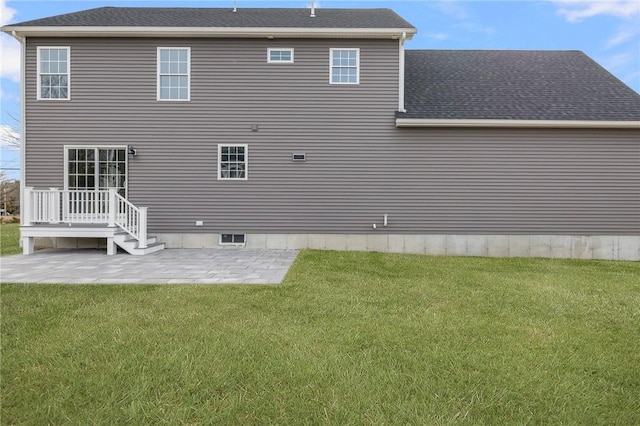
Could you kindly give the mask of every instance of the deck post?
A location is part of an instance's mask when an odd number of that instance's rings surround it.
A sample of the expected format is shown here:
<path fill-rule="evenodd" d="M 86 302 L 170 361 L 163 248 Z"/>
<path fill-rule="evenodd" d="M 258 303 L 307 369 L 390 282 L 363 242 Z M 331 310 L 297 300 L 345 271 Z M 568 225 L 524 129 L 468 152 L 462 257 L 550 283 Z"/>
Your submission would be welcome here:
<path fill-rule="evenodd" d="M 139 234 L 139 248 L 147 248 L 147 215 L 148 207 L 140 207 L 140 211 Z"/>
<path fill-rule="evenodd" d="M 112 256 L 110 255 L 115 255 L 117 252 L 117 247 L 115 241 L 113 237 L 107 237 L 107 255 Z"/>
<path fill-rule="evenodd" d="M 50 208 L 49 215 L 49 219 L 51 224 L 58 224 L 60 221 L 60 192 L 58 188 L 50 187 L 50 191 L 49 210 Z"/>
<path fill-rule="evenodd" d="M 33 211 L 32 213 L 33 191 L 34 187 L 24 187 L 24 198 L 22 201 L 23 207 L 22 205 L 23 215 L 24 221 L 23 226 L 32 226 Z"/>
<path fill-rule="evenodd" d="M 116 188 L 109 188 L 108 199 L 108 227 L 116 227 L 116 218 L 118 207 L 116 196 Z"/>
<path fill-rule="evenodd" d="M 35 247 L 35 238 L 33 237 L 22 237 L 22 243 L 23 255 L 30 255 L 34 253 Z"/>

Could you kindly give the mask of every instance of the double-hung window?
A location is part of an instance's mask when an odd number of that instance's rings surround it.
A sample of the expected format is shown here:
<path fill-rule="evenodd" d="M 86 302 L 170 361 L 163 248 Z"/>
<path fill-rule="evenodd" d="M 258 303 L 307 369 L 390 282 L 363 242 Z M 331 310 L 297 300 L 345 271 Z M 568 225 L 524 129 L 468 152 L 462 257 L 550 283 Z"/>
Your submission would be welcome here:
<path fill-rule="evenodd" d="M 157 55 L 157 100 L 164 100 L 186 101 L 190 100 L 190 48 L 186 47 L 182 48 L 170 47 L 172 48 L 159 47 Z"/>
<path fill-rule="evenodd" d="M 37 47 L 38 78 L 37 85 L 37 99 L 42 100 L 70 100 L 70 47 Z"/>
<path fill-rule="evenodd" d="M 218 144 L 218 180 L 247 180 L 248 152 L 248 145 L 244 144 L 234 145 Z"/>
<path fill-rule="evenodd" d="M 290 64 L 294 63 L 294 48 L 268 48 L 267 63 L 275 63 Z"/>
<path fill-rule="evenodd" d="M 359 48 L 332 48 L 330 51 L 330 84 L 359 84 Z"/>

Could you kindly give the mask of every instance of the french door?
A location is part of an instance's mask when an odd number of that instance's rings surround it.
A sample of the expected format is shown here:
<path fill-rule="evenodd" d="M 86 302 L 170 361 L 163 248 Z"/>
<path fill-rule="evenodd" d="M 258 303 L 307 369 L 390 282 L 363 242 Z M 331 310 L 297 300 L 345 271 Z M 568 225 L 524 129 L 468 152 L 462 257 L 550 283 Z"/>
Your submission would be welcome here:
<path fill-rule="evenodd" d="M 65 190 L 105 190 L 111 188 L 116 188 L 118 193 L 126 199 L 127 193 L 127 150 L 125 146 L 109 147 L 90 147 L 74 146 L 65 148 Z"/>

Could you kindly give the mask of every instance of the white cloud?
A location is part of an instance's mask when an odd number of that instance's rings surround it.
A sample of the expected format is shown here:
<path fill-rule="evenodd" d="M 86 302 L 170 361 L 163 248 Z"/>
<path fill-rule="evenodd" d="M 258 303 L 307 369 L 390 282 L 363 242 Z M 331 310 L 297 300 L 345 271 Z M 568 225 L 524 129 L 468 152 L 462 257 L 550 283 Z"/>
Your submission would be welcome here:
<path fill-rule="evenodd" d="M 463 7 L 460 3 L 453 0 L 443 0 L 435 3 L 436 8 L 445 14 L 453 17 L 460 20 L 465 20 L 469 18 L 469 15 L 467 9 Z"/>
<path fill-rule="evenodd" d="M 20 45 L 15 39 L 3 33 L 0 36 L 0 77 L 7 78 L 20 82 L 20 71 Z M 3 26 L 11 21 L 16 12 L 17 11 L 7 6 L 5 0 L 0 0 L 0 26 Z"/>
<path fill-rule="evenodd" d="M 640 27 L 635 25 L 630 26 L 620 27 L 617 33 L 606 42 L 606 48 L 612 48 L 631 40 L 636 37 L 640 35 Z"/>
<path fill-rule="evenodd" d="M 478 33 L 482 34 L 491 35 L 495 33 L 495 28 L 488 26 L 484 26 L 476 23 L 470 22 L 462 22 L 464 23 L 455 24 L 454 27 L 460 29 L 470 32 L 474 33 Z"/>
<path fill-rule="evenodd" d="M 559 7 L 557 14 L 565 17 L 568 22 L 578 22 L 588 18 L 600 15 L 607 15 L 630 19 L 640 17 L 640 1 L 636 0 L 550 0 Z"/>
<path fill-rule="evenodd" d="M 11 8 L 6 5 L 6 0 L 0 0 L 0 26 L 2 26 L 10 22 L 15 14 L 16 10 Z"/>
<path fill-rule="evenodd" d="M 634 63 L 635 58 L 632 52 L 625 52 L 617 54 L 606 57 L 603 61 L 605 68 L 610 70 L 615 71 L 622 69 Z"/>
<path fill-rule="evenodd" d="M 446 40 L 450 38 L 450 35 L 443 33 L 429 33 L 425 35 L 429 38 L 437 40 Z"/>

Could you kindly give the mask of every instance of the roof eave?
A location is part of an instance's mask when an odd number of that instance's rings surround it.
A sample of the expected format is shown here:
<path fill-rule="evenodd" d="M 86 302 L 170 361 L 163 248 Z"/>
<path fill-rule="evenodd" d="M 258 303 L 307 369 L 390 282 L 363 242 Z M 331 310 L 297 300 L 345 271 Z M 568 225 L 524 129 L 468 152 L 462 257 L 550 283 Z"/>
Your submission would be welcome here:
<path fill-rule="evenodd" d="M 145 27 L 77 26 L 13 26 L 9 25 L 1 28 L 3 32 L 10 34 L 14 33 L 20 36 L 65 37 L 157 37 L 161 36 L 176 37 L 206 37 L 277 38 L 368 38 L 391 39 L 400 38 L 404 33 L 407 39 L 411 39 L 417 31 L 415 28 L 307 28 L 267 27 L 159 27 L 149 26 Z"/>
<path fill-rule="evenodd" d="M 523 120 L 501 119 L 427 119 L 405 118 L 396 118 L 396 127 L 451 127 L 462 128 L 466 127 L 503 128 L 569 128 L 600 129 L 640 129 L 640 121 L 609 121 L 587 120 Z"/>

